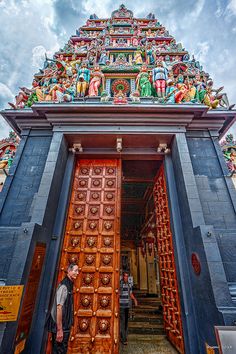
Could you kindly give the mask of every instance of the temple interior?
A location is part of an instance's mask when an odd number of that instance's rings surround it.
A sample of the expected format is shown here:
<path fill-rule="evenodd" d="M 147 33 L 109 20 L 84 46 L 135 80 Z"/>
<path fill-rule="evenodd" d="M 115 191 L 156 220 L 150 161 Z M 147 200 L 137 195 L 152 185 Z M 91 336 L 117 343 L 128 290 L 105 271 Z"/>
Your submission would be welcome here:
<path fill-rule="evenodd" d="M 121 269 L 128 271 L 133 278 L 133 283 L 134 289 L 138 290 L 146 294 L 159 295 L 157 254 L 156 243 L 156 228 L 154 211 L 153 190 L 154 180 L 160 166 L 160 161 L 151 160 L 149 161 L 136 160 L 130 161 L 123 161 L 122 172 L 123 170 L 122 183 L 121 218 Z"/>

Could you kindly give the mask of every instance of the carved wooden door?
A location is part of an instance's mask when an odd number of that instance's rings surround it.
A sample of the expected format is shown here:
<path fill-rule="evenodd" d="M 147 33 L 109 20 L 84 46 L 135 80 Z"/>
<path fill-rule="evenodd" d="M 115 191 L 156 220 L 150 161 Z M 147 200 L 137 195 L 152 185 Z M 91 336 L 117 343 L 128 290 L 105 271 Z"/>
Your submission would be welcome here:
<path fill-rule="evenodd" d="M 159 261 L 160 282 L 163 310 L 164 328 L 169 339 L 178 350 L 180 353 L 184 353 L 184 342 L 182 325 L 180 301 L 178 289 L 178 283 L 176 271 L 174 252 L 172 231 L 171 230 L 169 209 L 164 169 L 163 164 L 156 178 L 154 188 L 154 200 L 156 216 L 157 234 L 158 255 Z"/>
<path fill-rule="evenodd" d="M 72 191 L 60 264 L 58 282 L 64 277 L 67 266 L 70 261 L 76 262 L 79 267 L 79 275 L 75 283 L 74 306 L 74 325 L 71 331 L 68 353 L 88 353 L 119 353 L 119 301 L 118 297 L 119 281 L 120 235 L 120 198 L 121 176 L 121 165 L 119 160 L 78 160 L 76 164 Z"/>

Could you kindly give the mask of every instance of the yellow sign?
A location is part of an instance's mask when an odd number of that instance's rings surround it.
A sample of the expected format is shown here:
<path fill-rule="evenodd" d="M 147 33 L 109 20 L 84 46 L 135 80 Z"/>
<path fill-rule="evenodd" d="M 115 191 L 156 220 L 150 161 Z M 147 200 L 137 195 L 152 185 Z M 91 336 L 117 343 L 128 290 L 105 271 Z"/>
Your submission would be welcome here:
<path fill-rule="evenodd" d="M 214 348 L 210 347 L 207 343 L 205 343 L 206 347 L 206 350 L 207 354 L 215 354 L 215 352 Z"/>
<path fill-rule="evenodd" d="M 18 313 L 20 305 L 21 297 L 22 297 L 23 285 L 16 285 L 14 286 L 0 286 L 0 322 L 3 322 L 16 321 L 18 316 Z"/>

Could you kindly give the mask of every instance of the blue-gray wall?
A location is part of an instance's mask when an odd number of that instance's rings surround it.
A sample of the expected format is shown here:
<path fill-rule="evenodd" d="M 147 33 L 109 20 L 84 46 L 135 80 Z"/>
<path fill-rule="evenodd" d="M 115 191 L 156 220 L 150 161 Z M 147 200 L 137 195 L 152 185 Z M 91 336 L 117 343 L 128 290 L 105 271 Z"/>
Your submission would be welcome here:
<path fill-rule="evenodd" d="M 35 308 L 37 309 L 39 305 L 39 298 L 41 298 L 41 291 L 49 256 L 49 251 L 52 241 L 56 239 L 53 234 L 55 219 L 58 212 L 58 205 L 61 194 L 63 194 L 62 188 L 68 157 L 68 150 L 66 141 L 62 133 L 54 133 L 49 130 L 29 130 L 23 132 L 22 139 L 8 177 L 0 196 L 0 246 L 1 250 L 0 269 L 0 279 L 8 285 L 25 284 L 27 283 L 36 243 L 39 242 L 44 243 L 46 247 L 46 257 L 42 271 L 39 289 Z M 13 322 L 0 324 L 0 352 L 5 354 L 12 353 L 17 324 Z M 32 321 L 31 332 L 35 322 L 35 317 L 38 312 L 36 309 Z M 30 348 L 28 351 L 27 344 L 25 352 L 32 352 Z M 60 244 L 60 237 L 58 237 L 57 245 Z M 65 192 L 68 196 L 68 191 L 65 186 Z M 72 173 L 73 167 L 72 163 L 70 167 Z M 51 293 L 51 287 L 47 291 Z M 38 352 L 34 350 L 35 354 Z"/>
<path fill-rule="evenodd" d="M 187 266 L 184 275 L 179 274 L 180 286 L 185 287 L 189 280 L 189 289 L 187 302 L 190 307 L 193 302 L 198 338 L 198 347 L 191 349 L 191 353 L 205 353 L 205 344 L 216 345 L 214 325 L 232 325 L 236 317 L 236 308 L 231 298 L 228 285 L 228 281 L 235 281 L 235 271 L 233 255 L 236 246 L 235 223 L 236 219 L 234 205 L 236 198 L 235 191 L 228 174 L 218 142 L 218 138 L 211 132 L 190 132 L 177 134 L 173 142 L 172 151 L 172 158 L 174 174 L 178 198 L 178 202 L 182 224 L 182 235 L 184 242 L 184 248 L 183 257 L 186 257 Z M 191 263 L 191 257 L 194 252 L 198 255 L 201 266 L 201 275 L 196 274 Z M 182 307 L 182 315 L 185 321 L 189 314 Z M 183 302 L 184 291 L 180 288 L 181 297 Z M 228 243 L 229 239 L 233 242 Z"/>
<path fill-rule="evenodd" d="M 13 175 L 14 166 L 15 170 L 14 176 L 8 178 L 4 187 L 3 191 L 0 195 L 0 204 L 2 200 L 2 211 L 0 215 L 0 226 L 20 226 L 22 222 L 26 222 L 30 221 L 30 213 L 32 201 L 35 194 L 38 190 L 41 178 L 46 161 L 52 137 L 51 132 L 41 133 L 41 136 L 33 136 L 31 131 L 28 136 L 23 135 L 14 163 L 10 171 L 10 175 Z"/>

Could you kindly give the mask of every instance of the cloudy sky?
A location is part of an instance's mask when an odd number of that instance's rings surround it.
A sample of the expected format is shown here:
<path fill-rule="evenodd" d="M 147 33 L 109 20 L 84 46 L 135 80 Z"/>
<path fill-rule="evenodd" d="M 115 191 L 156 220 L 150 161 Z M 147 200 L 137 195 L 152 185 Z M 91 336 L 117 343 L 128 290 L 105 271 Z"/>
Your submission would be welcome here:
<path fill-rule="evenodd" d="M 110 0 L 0 0 L 0 21 L 1 25 L 0 36 L 0 109 L 7 108 L 7 101 L 14 101 L 14 96 L 19 92 L 18 88 L 23 86 L 30 87 L 34 73 L 42 66 L 45 51 L 49 57 L 69 39 L 70 35 L 75 34 L 75 30 L 83 24 L 91 13 L 95 13 L 100 17 L 109 17 L 112 11 L 119 7 L 120 3 Z M 209 72 L 215 83 L 215 87 L 224 86 L 231 103 L 236 103 L 236 0 L 131 0 L 120 0 L 139 17 L 144 17 L 152 11 L 160 21 L 183 46 L 201 62 L 205 71 Z M 0 116 L 0 138 L 7 136 L 9 128 Z"/>

